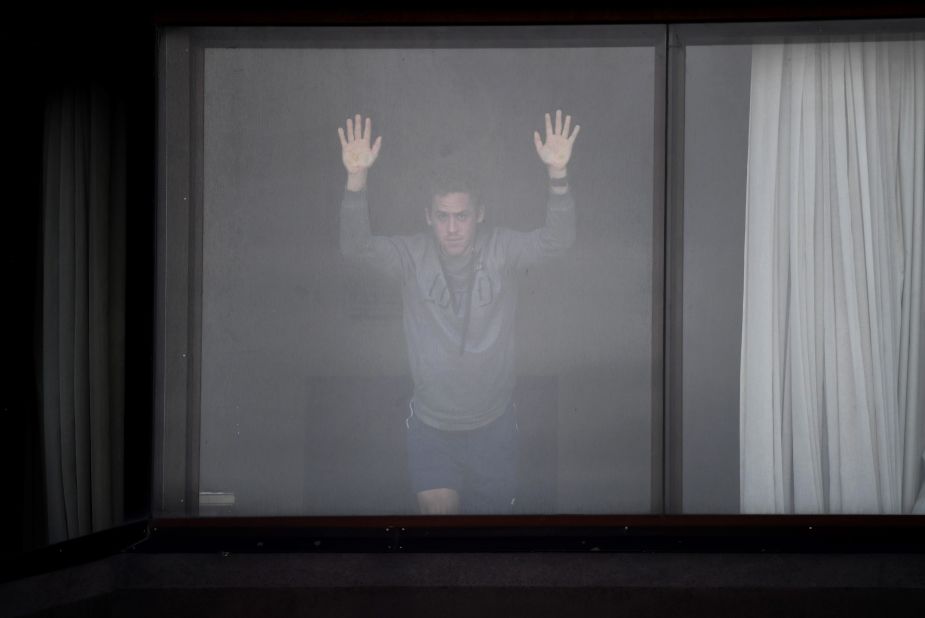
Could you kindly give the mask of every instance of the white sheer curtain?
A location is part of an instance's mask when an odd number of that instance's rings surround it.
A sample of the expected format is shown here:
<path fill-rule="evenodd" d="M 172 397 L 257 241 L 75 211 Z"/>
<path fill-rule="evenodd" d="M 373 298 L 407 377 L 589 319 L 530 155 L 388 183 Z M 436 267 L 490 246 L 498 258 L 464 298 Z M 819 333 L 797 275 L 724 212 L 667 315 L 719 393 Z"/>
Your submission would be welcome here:
<path fill-rule="evenodd" d="M 915 507 L 922 479 L 923 420 L 923 221 L 925 198 L 925 40 L 756 45 L 753 50 L 749 144 L 740 417 L 741 508 L 745 513 L 898 513 L 922 510 L 922 498 Z"/>

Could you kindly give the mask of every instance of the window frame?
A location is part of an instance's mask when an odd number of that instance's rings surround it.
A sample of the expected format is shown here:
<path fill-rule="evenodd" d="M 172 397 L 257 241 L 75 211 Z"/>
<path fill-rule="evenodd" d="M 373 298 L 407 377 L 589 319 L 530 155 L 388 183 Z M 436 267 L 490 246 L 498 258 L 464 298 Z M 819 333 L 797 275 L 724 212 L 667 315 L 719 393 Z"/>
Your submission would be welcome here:
<path fill-rule="evenodd" d="M 158 181 L 158 265 L 154 474 L 151 527 L 169 544 L 192 535 L 208 545 L 210 539 L 245 548 L 252 537 L 272 532 L 311 552 L 313 548 L 297 539 L 323 538 L 326 552 L 336 547 L 378 551 L 451 551 L 475 545 L 486 550 L 587 550 L 720 551 L 733 548 L 746 551 L 910 550 L 922 552 L 925 517 L 916 515 L 683 515 L 682 471 L 683 403 L 681 394 L 683 318 L 684 53 L 687 46 L 699 44 L 739 44 L 875 33 L 879 36 L 903 36 L 912 30 L 925 31 L 925 19 L 872 19 L 860 21 L 781 21 L 688 23 L 680 20 L 645 21 L 639 30 L 660 31 L 656 52 L 656 130 L 656 178 L 653 211 L 656 234 L 653 249 L 653 411 L 653 501 L 652 515 L 450 516 L 446 517 L 394 516 L 195 518 L 198 501 L 198 382 L 200 349 L 197 344 L 201 317 L 202 269 L 201 259 L 202 211 L 201 151 L 191 148 L 184 158 L 168 158 L 159 144 L 158 161 L 165 164 Z M 188 62 L 159 50 L 159 124 L 176 138 L 182 126 L 201 133 L 202 49 L 227 40 L 221 30 L 206 26 L 193 33 L 163 22 L 158 36 L 163 43 L 166 32 L 187 32 Z M 188 88 L 179 127 L 171 126 L 164 114 L 168 95 L 163 78 L 167 68 L 186 72 L 180 86 Z M 335 18 L 328 24 L 306 24 L 333 44 L 350 20 Z M 493 27 L 450 20 L 437 23 L 460 36 Z M 179 357 L 184 361 L 172 368 L 166 360 Z M 396 24 L 395 29 L 435 26 Z M 184 454 L 181 458 L 167 456 L 168 452 Z"/>

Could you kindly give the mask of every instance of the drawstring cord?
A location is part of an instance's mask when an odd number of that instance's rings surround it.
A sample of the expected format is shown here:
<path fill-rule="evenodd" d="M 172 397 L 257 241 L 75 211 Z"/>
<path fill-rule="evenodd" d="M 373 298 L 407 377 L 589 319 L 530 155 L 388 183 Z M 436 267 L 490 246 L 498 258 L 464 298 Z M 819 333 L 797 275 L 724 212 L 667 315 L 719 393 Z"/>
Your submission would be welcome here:
<path fill-rule="evenodd" d="M 477 271 L 481 268 L 481 257 L 479 251 L 473 256 L 472 265 L 469 275 L 465 300 L 464 317 L 463 325 L 460 348 L 460 356 L 464 355 L 466 341 L 470 320 L 471 309 L 474 286 Z"/>

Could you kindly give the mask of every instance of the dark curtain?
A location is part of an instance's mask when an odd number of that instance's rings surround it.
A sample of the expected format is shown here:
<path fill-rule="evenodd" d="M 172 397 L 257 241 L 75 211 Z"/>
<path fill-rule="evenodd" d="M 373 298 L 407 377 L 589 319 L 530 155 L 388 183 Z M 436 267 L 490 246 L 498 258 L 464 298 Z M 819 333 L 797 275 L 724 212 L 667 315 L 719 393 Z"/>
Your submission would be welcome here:
<path fill-rule="evenodd" d="M 43 195 L 42 365 L 41 376 L 43 450 L 49 542 L 53 543 L 120 524 L 123 512 L 123 436 L 125 400 L 125 299 L 126 155 L 124 106 L 105 89 L 91 85 L 65 89 L 47 98 L 45 117 Z"/>

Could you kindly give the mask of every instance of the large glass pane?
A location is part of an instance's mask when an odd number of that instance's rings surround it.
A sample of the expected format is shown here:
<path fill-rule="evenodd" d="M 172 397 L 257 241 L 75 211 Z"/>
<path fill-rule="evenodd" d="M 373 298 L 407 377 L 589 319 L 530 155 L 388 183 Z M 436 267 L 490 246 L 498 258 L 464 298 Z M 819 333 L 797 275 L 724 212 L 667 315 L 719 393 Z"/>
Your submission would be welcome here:
<path fill-rule="evenodd" d="M 660 285 L 653 272 L 653 254 L 660 249 L 655 189 L 661 182 L 654 152 L 658 141 L 657 29 L 485 29 L 468 39 L 460 30 L 366 31 L 325 31 L 326 42 L 295 30 L 211 31 L 193 73 L 192 99 L 201 112 L 200 170 L 201 196 L 191 195 L 201 212 L 201 248 L 192 247 L 192 265 L 201 256 L 201 317 L 199 371 L 192 383 L 199 421 L 197 475 L 187 480 L 199 489 L 199 513 L 249 515 L 418 513 L 420 491 L 448 488 L 458 492 L 460 512 L 549 513 L 648 512 L 661 493 L 652 483 L 659 397 L 653 397 L 653 332 L 660 330 Z M 383 137 L 363 192 L 348 191 L 338 127 L 349 143 L 354 113 L 372 119 L 372 143 Z M 544 114 L 550 111 L 553 134 L 559 109 L 579 126 L 564 180 L 553 182 L 539 152 L 550 145 Z M 470 242 L 438 236 L 441 196 L 463 194 L 477 224 Z M 364 263 L 339 239 L 342 224 L 355 236 L 357 213 L 368 212 L 375 256 Z M 433 188 L 434 178 L 468 177 L 470 185 Z M 569 221 L 574 200 L 574 241 Z"/>

